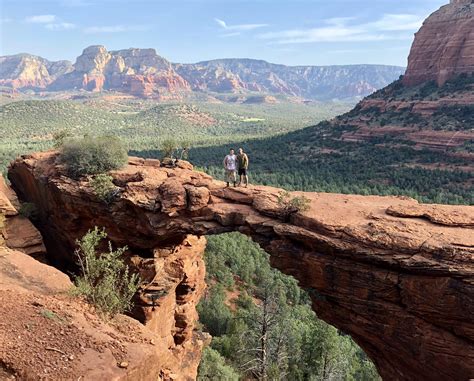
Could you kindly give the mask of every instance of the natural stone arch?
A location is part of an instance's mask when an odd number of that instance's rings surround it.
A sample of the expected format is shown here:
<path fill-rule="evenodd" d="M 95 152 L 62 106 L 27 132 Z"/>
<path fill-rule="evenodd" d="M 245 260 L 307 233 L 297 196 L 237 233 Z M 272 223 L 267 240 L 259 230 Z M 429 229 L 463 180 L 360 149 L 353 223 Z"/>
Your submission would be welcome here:
<path fill-rule="evenodd" d="M 158 161 L 131 158 L 127 167 L 113 174 L 115 183 L 121 187 L 121 194 L 112 204 L 107 205 L 97 200 L 87 182 L 73 180 L 65 176 L 54 152 L 23 157 L 14 162 L 8 174 L 12 185 L 23 199 L 35 203 L 40 210 L 41 220 L 39 226 L 51 255 L 56 254 L 56 259 L 68 258 L 73 251 L 75 240 L 93 226 L 104 226 L 115 245 L 130 247 L 130 255 L 140 254 L 137 267 L 146 272 L 152 269 L 155 275 L 172 260 L 182 265 L 176 272 L 175 299 L 181 301 L 183 310 L 194 305 L 200 295 L 199 278 L 205 275 L 201 272 L 194 281 L 187 276 L 186 266 L 202 267 L 203 235 L 239 231 L 252 237 L 270 254 L 272 265 L 297 279 L 302 287 L 310 291 L 314 309 L 322 319 L 351 335 L 373 360 L 383 378 L 399 380 L 469 379 L 474 373 L 474 269 L 473 262 L 474 240 L 474 207 L 420 205 L 414 200 L 406 198 L 307 193 L 312 208 L 306 213 L 293 215 L 289 222 L 282 221 L 276 199 L 278 190 L 266 187 L 253 187 L 249 189 L 224 189 L 222 184 L 203 173 L 194 171 L 188 163 L 182 162 L 178 168 L 162 168 Z M 193 326 L 187 313 L 188 320 L 175 322 L 175 345 L 184 345 Z M 146 299 L 138 304 L 148 325 L 158 321 Z"/>

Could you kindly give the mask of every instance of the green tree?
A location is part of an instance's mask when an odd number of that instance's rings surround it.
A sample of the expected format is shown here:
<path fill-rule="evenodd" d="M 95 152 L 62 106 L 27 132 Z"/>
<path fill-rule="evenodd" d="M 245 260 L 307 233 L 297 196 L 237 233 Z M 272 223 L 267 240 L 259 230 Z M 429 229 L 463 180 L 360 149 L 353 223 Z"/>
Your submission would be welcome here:
<path fill-rule="evenodd" d="M 225 359 L 218 353 L 220 352 L 208 347 L 203 350 L 202 359 L 198 371 L 198 381 L 238 381 L 239 377 L 238 373 L 230 366 L 226 364 Z"/>
<path fill-rule="evenodd" d="M 107 238 L 105 231 L 95 227 L 77 242 L 78 248 L 75 253 L 82 273 L 75 278 L 76 289 L 73 291 L 79 295 L 83 295 L 90 303 L 94 305 L 107 316 L 112 316 L 129 310 L 132 305 L 132 299 L 139 287 L 139 278 L 137 274 L 129 274 L 128 266 L 124 262 L 122 257 L 127 248 L 121 248 L 114 251 L 109 241 L 108 251 L 100 253 L 96 252 L 102 240 Z"/>

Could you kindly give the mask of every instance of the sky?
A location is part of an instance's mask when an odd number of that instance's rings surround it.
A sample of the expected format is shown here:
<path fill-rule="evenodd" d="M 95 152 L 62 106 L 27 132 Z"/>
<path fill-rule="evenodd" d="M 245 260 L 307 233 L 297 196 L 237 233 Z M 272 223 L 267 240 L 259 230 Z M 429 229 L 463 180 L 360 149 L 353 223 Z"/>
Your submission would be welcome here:
<path fill-rule="evenodd" d="M 0 0 L 0 55 L 10 55 L 20 53 L 30 53 L 52 60 L 67 59 L 73 61 L 89 45 L 104 45 L 110 50 L 131 48 L 155 48 L 159 54 L 173 62 L 190 63 L 219 58 L 250 58 L 290 65 L 383 64 L 406 66 L 407 58 L 414 34 L 428 15 L 449 1 L 446 0 L 275 0 L 32 0 Z"/>

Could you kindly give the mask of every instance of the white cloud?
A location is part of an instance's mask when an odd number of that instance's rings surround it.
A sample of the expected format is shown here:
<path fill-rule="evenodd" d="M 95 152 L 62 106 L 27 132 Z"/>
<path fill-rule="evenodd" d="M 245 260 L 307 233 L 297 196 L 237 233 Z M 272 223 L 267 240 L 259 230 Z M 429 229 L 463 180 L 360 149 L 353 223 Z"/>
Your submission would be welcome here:
<path fill-rule="evenodd" d="M 238 36 L 242 34 L 241 32 L 229 32 L 231 33 L 226 33 L 221 35 L 221 37 L 231 37 Z"/>
<path fill-rule="evenodd" d="M 84 28 L 84 32 L 88 34 L 107 33 L 118 33 L 125 32 L 146 31 L 151 28 L 148 26 L 132 25 L 126 26 L 128 25 L 113 25 L 111 26 L 95 26 Z"/>
<path fill-rule="evenodd" d="M 64 22 L 58 22 L 60 23 L 56 23 L 46 24 L 45 27 L 46 28 L 52 31 L 58 31 L 71 30 L 76 28 L 76 25 L 72 23 Z"/>
<path fill-rule="evenodd" d="M 49 15 L 36 15 L 28 17 L 24 20 L 28 23 L 38 23 L 42 24 L 51 23 L 55 21 L 57 16 L 48 14 Z"/>
<path fill-rule="evenodd" d="M 247 24 L 229 25 L 224 21 L 220 19 L 216 18 L 215 17 L 215 22 L 225 30 L 230 31 L 238 32 L 239 31 L 248 31 L 253 30 L 259 28 L 266 27 L 269 25 L 267 24 Z"/>
<path fill-rule="evenodd" d="M 408 14 L 385 14 L 381 19 L 371 23 L 367 24 L 369 27 L 385 31 L 405 31 L 416 30 L 420 28 L 423 22 L 424 18 L 419 16 Z"/>
<path fill-rule="evenodd" d="M 28 17 L 24 21 L 28 23 L 39 24 L 45 28 L 52 31 L 62 31 L 75 29 L 76 25 L 72 23 L 63 21 L 56 16 L 48 14 L 50 15 L 36 15 Z"/>
<path fill-rule="evenodd" d="M 355 18 L 351 17 L 331 18 L 323 21 L 325 25 L 319 27 L 306 29 L 293 29 L 260 34 L 257 38 L 268 40 L 277 44 L 293 44 L 319 42 L 363 42 L 393 40 L 408 40 L 412 38 L 411 32 L 415 32 L 421 25 L 424 18 L 416 15 L 402 14 L 385 14 L 379 19 L 373 22 L 355 23 Z"/>

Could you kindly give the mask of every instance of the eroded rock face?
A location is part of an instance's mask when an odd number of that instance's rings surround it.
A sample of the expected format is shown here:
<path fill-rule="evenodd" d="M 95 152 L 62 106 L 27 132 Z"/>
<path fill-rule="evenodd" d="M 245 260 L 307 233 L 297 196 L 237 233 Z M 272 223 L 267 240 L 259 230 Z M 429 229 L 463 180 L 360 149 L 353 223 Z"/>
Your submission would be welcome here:
<path fill-rule="evenodd" d="M 33 88 L 45 91 L 72 91 L 81 89 L 93 92 L 100 92 L 106 90 L 116 91 L 139 97 L 150 97 L 162 100 L 181 99 L 193 91 L 214 97 L 215 93 L 235 93 L 237 98 L 242 94 L 253 95 L 249 92 L 262 92 L 322 100 L 362 97 L 388 84 L 401 75 L 405 69 L 400 67 L 376 65 L 327 66 L 323 67 L 309 66 L 299 66 L 295 67 L 273 64 L 264 61 L 245 59 L 234 59 L 207 61 L 194 64 L 174 64 L 162 57 L 153 49 L 138 49 L 134 48 L 109 52 L 104 46 L 88 46 L 77 59 L 74 65 L 66 61 L 50 62 L 40 57 L 25 54 L 21 55 L 0 57 L 0 84 L 16 89 Z"/>
<path fill-rule="evenodd" d="M 74 69 L 70 61 L 62 61 L 52 62 L 40 57 L 28 54 L 19 54 L 17 55 L 0 57 L 0 85 L 15 88 L 45 88 L 61 76 L 70 72 Z"/>
<path fill-rule="evenodd" d="M 155 49 L 130 49 L 110 52 L 102 45 L 87 47 L 75 62 L 73 71 L 57 79 L 49 88 L 56 90 L 68 90 L 74 88 L 81 88 L 89 91 L 98 92 L 105 90 L 114 90 L 140 97 L 159 97 L 164 94 L 173 94 L 177 96 L 190 90 L 189 84 L 175 72 L 171 64 L 156 53 Z"/>
<path fill-rule="evenodd" d="M 28 219 L 19 215 L 20 204 L 15 194 L 0 178 L 0 379 L 5 372 L 25 380 L 47 379 L 52 380 L 92 379 L 111 380 L 194 380 L 196 376 L 203 346 L 209 341 L 208 335 L 194 331 L 197 316 L 196 307 L 204 290 L 205 267 L 202 259 L 206 242 L 204 237 L 186 236 L 180 244 L 162 245 L 151 252 L 140 252 L 143 256 L 130 253 L 129 266 L 141 275 L 142 289 L 137 298 L 133 316 L 144 324 L 126 316 L 118 316 L 111 322 L 105 322 L 99 318 L 92 307 L 76 298 L 68 296 L 73 284 L 66 274 L 46 264 L 46 250 L 41 235 Z M 48 236 L 50 244 L 58 237 Z M 49 245 L 51 250 L 62 245 Z M 141 179 L 126 177 L 128 181 Z"/>
<path fill-rule="evenodd" d="M 10 168 L 9 177 L 20 196 L 38 206 L 42 221 L 40 225 L 50 253 L 56 254 L 56 260 L 70 261 L 74 241 L 95 225 L 105 227 L 115 245 L 129 245 L 131 262 L 139 256 L 136 266 L 151 279 L 166 268 L 175 268 L 180 284 L 174 282 L 168 293 L 162 292 L 163 284 L 156 284 L 141 296 L 137 306 L 152 327 L 156 320 L 147 304 L 154 293 L 158 302 L 169 299 L 178 306 L 174 321 L 164 319 L 168 327 L 174 325 L 173 343 L 178 346 L 186 343 L 190 332 L 188 312 L 200 292 L 197 277 L 181 277 L 183 273 L 199 274 L 199 259 L 193 252 L 202 250 L 202 240 L 191 236 L 237 231 L 250 235 L 270 253 L 272 265 L 297 279 L 311 294 L 314 309 L 320 317 L 351 335 L 375 362 L 382 377 L 388 380 L 463 380 L 472 378 L 474 369 L 474 208 L 465 206 L 421 205 L 409 198 L 304 193 L 311 203 L 309 212 L 293 215 L 285 222 L 277 201 L 278 189 L 265 187 L 227 188 L 204 173 L 193 171 L 188 164 L 172 169 L 147 164 L 143 159 L 131 158 L 125 169 L 111 174 L 121 186 L 121 193 L 113 203 L 106 205 L 97 199 L 86 181 L 74 181 L 66 177 L 56 162 L 57 152 L 20 157 Z"/>
<path fill-rule="evenodd" d="M 33 257 L 40 261 L 45 261 L 46 250 L 40 233 L 33 225 L 29 219 L 19 214 L 20 208 L 20 204 L 15 194 L 6 184 L 0 173 L 0 242 L 11 249 L 17 250 Z"/>
<path fill-rule="evenodd" d="M 429 17 L 416 35 L 408 61 L 408 67 L 403 81 L 407 85 L 416 85 L 433 79 L 441 85 L 458 73 L 474 73 L 474 0 L 452 0 L 449 5 L 444 6 Z"/>

